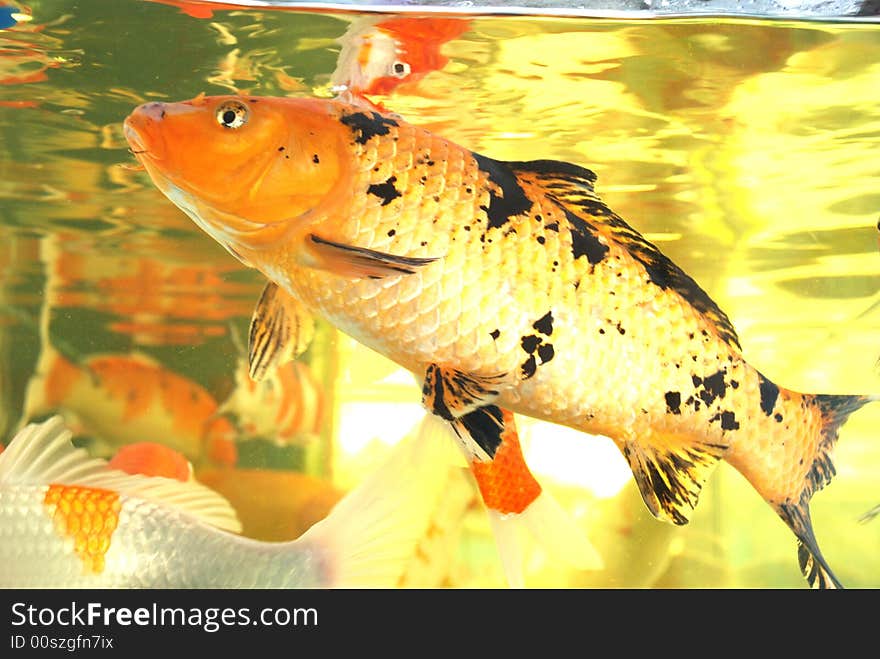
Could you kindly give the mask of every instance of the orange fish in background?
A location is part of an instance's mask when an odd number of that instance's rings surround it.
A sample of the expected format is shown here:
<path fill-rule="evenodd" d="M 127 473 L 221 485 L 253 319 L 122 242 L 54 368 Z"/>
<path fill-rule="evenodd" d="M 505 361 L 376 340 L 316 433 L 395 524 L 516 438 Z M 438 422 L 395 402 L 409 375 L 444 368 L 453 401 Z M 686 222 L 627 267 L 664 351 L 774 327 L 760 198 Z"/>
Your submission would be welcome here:
<path fill-rule="evenodd" d="M 59 411 L 72 422 L 77 431 L 97 438 L 113 446 L 136 443 L 155 436 L 166 437 L 168 445 L 193 460 L 205 459 L 224 464 L 234 464 L 237 458 L 235 443 L 236 431 L 229 420 L 218 415 L 219 406 L 213 397 L 199 384 L 171 371 L 152 358 L 138 353 L 94 356 L 77 365 L 53 349 L 47 352 L 45 348 L 36 371 L 28 385 L 23 423 L 50 412 Z"/>
<path fill-rule="evenodd" d="M 550 160 L 505 163 L 474 152 L 393 116 L 330 99 L 203 96 L 181 103 L 149 103 L 136 108 L 124 123 L 130 147 L 161 192 L 245 265 L 259 269 L 285 298 L 287 321 L 267 330 L 283 346 L 270 354 L 286 354 L 290 333 L 301 314 L 316 313 L 349 335 L 411 371 L 423 384 L 423 404 L 454 427 L 467 454 L 491 462 L 505 442 L 504 409 L 612 438 L 628 462 L 647 508 L 659 519 L 679 525 L 687 523 L 707 479 L 722 458 L 743 475 L 797 538 L 799 566 L 811 587 L 840 587 L 819 549 L 810 518 L 809 501 L 836 474 L 831 457 L 841 425 L 863 405 L 880 399 L 872 395 L 807 394 L 780 387 L 745 361 L 733 323 L 699 285 L 603 202 L 594 189 L 596 174 L 578 165 Z M 254 317 L 279 318 L 258 307 Z"/>
<path fill-rule="evenodd" d="M 147 476 L 158 476 L 175 479 L 184 482 L 190 480 L 193 476 L 193 467 L 183 454 L 167 446 L 154 442 L 138 442 L 121 447 L 108 462 L 109 467 L 130 474 L 141 474 Z"/>
<path fill-rule="evenodd" d="M 209 260 L 190 262 L 194 260 L 192 255 L 174 254 L 161 259 L 140 254 L 146 247 L 126 248 L 113 252 L 92 249 L 92 238 L 66 233 L 60 235 L 58 241 L 44 251 L 44 260 L 51 269 L 52 287 L 51 304 L 56 307 L 88 308 L 110 313 L 118 317 L 108 325 L 112 331 L 133 336 L 139 345 L 192 345 L 227 333 L 229 319 L 246 315 L 250 306 L 245 298 L 258 290 L 248 283 L 227 281 L 226 275 L 234 269 Z M 155 241 L 155 247 L 165 249 L 163 241 Z"/>
<path fill-rule="evenodd" d="M 470 19 L 435 17 L 398 17 L 388 18 L 368 17 L 354 21 L 340 40 L 342 47 L 335 70 L 331 77 L 331 84 L 336 91 L 350 94 L 381 108 L 365 97 L 376 95 L 387 95 L 402 85 L 416 83 L 429 73 L 443 68 L 450 60 L 440 52 L 443 44 L 465 33 L 470 27 Z"/>
<path fill-rule="evenodd" d="M 279 444 L 302 443 L 309 442 L 319 435 L 321 431 L 325 406 L 325 393 L 308 365 L 300 361 L 285 362 L 273 369 L 262 379 L 256 381 L 249 377 L 247 362 L 242 362 L 236 372 L 236 384 L 230 394 L 220 405 L 219 413 L 233 416 L 240 441 L 260 437 Z"/>

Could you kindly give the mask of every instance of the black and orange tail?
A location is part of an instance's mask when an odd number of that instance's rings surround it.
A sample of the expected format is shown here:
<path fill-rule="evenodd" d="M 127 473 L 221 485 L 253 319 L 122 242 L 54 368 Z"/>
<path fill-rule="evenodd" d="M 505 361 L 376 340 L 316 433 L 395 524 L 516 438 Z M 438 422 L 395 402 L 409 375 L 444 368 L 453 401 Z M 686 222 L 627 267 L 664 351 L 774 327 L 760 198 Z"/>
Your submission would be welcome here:
<path fill-rule="evenodd" d="M 852 414 L 866 404 L 879 399 L 872 396 L 846 395 L 814 395 L 808 397 L 819 410 L 823 419 L 820 441 L 799 497 L 795 503 L 782 503 L 775 507 L 779 515 L 797 537 L 798 543 L 798 559 L 801 570 L 812 588 L 842 588 L 842 584 L 834 575 L 820 551 L 813 530 L 810 516 L 809 503 L 812 496 L 830 482 L 836 472 L 831 456 L 840 428 Z"/>

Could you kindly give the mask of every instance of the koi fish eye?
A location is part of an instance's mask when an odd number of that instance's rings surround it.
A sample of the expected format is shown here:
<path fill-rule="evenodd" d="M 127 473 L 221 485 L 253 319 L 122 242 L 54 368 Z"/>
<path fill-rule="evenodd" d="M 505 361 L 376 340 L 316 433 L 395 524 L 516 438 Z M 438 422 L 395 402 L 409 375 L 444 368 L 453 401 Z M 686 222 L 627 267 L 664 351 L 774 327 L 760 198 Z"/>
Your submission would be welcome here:
<path fill-rule="evenodd" d="M 216 113 L 216 119 L 220 125 L 226 128 L 235 129 L 239 128 L 247 122 L 249 111 L 247 106 L 243 103 L 239 101 L 227 101 L 218 107 Z"/>
<path fill-rule="evenodd" d="M 411 68 L 409 64 L 405 62 L 401 61 L 394 61 L 391 66 L 391 75 L 400 78 L 404 78 L 410 74 Z"/>

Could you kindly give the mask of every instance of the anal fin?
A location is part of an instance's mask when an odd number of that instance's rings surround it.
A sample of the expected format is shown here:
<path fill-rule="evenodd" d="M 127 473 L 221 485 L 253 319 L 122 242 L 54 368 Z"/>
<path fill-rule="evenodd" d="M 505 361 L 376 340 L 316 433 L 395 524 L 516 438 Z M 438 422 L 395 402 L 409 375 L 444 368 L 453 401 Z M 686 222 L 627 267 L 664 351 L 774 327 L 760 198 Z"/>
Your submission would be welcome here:
<path fill-rule="evenodd" d="M 274 282 L 270 281 L 266 284 L 253 314 L 250 326 L 248 346 L 249 376 L 256 381 L 262 380 L 270 369 L 296 358 L 306 350 L 314 336 L 314 319 L 300 302 L 291 296 Z"/>
<path fill-rule="evenodd" d="M 646 505 L 655 517 L 679 525 L 686 524 L 696 506 L 703 485 L 711 472 L 729 447 L 723 444 L 701 443 L 676 436 L 653 434 L 649 437 L 624 442 L 621 449 L 629 464 Z"/>

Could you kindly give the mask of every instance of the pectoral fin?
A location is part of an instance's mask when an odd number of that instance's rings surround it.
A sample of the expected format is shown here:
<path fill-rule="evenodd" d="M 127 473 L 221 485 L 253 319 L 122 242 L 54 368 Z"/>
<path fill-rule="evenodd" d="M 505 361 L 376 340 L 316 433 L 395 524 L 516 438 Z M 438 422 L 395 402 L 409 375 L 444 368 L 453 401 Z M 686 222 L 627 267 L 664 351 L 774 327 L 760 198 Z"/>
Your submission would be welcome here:
<path fill-rule="evenodd" d="M 308 238 L 308 250 L 318 261 L 319 267 L 344 276 L 355 278 L 369 278 L 378 279 L 393 275 L 412 274 L 420 268 L 433 262 L 437 258 L 425 258 L 398 256 L 364 248 L 338 243 L 310 234 Z"/>
<path fill-rule="evenodd" d="M 269 369 L 296 358 L 306 350 L 314 336 L 314 320 L 302 304 L 273 282 L 269 281 L 266 285 L 253 314 L 250 326 L 248 346 L 249 374 L 253 380 L 259 381 L 264 378 Z"/>

